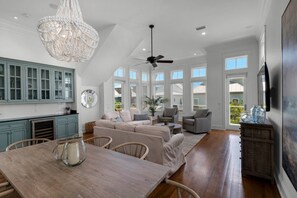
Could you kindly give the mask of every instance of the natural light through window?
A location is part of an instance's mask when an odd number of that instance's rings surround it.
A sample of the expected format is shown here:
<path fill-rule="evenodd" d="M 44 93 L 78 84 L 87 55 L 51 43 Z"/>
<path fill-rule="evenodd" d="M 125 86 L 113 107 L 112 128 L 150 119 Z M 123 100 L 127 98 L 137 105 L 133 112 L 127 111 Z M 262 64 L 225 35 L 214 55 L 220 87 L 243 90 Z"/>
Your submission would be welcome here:
<path fill-rule="evenodd" d="M 225 69 L 228 70 L 240 69 L 247 68 L 248 66 L 248 56 L 246 55 L 244 56 L 234 57 L 230 58 L 226 58 L 225 61 Z"/>
<path fill-rule="evenodd" d="M 206 77 L 206 67 L 196 67 L 198 68 L 193 68 L 191 72 L 191 76 L 192 78 L 201 77 Z"/>
<path fill-rule="evenodd" d="M 117 77 L 124 77 L 124 69 L 123 68 L 119 68 L 114 72 L 114 76 Z"/>
<path fill-rule="evenodd" d="M 155 73 L 154 77 L 155 81 L 164 81 L 164 72 L 158 72 L 160 73 Z"/>
<path fill-rule="evenodd" d="M 192 109 L 193 111 L 197 111 L 199 109 L 205 109 L 206 107 L 206 87 L 205 82 L 193 82 L 192 85 Z"/>
<path fill-rule="evenodd" d="M 131 79 L 135 79 L 136 81 L 137 77 L 137 72 L 133 70 L 130 70 L 129 74 L 130 78 Z"/>
<path fill-rule="evenodd" d="M 147 82 L 148 80 L 148 73 L 146 72 L 142 72 L 142 80 L 143 82 Z"/>
<path fill-rule="evenodd" d="M 171 78 L 172 80 L 179 79 L 183 79 L 183 71 L 181 70 L 177 70 L 179 71 L 172 71 L 171 74 Z"/>

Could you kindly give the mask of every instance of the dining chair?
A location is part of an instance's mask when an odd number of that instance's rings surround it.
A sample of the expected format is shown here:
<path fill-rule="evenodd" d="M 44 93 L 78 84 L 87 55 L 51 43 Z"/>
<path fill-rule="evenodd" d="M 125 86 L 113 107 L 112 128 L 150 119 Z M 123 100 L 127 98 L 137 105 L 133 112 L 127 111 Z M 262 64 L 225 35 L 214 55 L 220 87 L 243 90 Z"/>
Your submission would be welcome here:
<path fill-rule="evenodd" d="M 167 179 L 166 182 L 168 184 L 176 188 L 177 197 L 180 198 L 184 197 L 191 198 L 200 198 L 198 194 L 195 191 L 188 187 L 182 184 L 172 180 Z"/>
<path fill-rule="evenodd" d="M 12 193 L 13 191 L 14 193 L 14 188 L 11 186 L 9 182 L 5 181 L 6 182 L 1 182 L 0 185 L 0 197 L 3 197 L 8 195 Z"/>
<path fill-rule="evenodd" d="M 51 140 L 44 138 L 36 138 L 32 139 L 27 139 L 23 140 L 13 143 L 6 147 L 6 151 L 17 149 L 33 145 L 46 142 L 51 141 Z"/>
<path fill-rule="evenodd" d="M 96 145 L 96 146 L 108 149 L 110 148 L 110 144 L 112 143 L 112 138 L 108 136 L 94 136 L 96 137 L 89 138 L 83 141 L 86 143 Z"/>
<path fill-rule="evenodd" d="M 127 142 L 122 144 L 121 144 L 111 149 L 112 150 L 135 157 L 139 158 L 140 159 L 145 159 L 149 152 L 149 150 L 148 146 L 142 143 L 138 142 Z"/>

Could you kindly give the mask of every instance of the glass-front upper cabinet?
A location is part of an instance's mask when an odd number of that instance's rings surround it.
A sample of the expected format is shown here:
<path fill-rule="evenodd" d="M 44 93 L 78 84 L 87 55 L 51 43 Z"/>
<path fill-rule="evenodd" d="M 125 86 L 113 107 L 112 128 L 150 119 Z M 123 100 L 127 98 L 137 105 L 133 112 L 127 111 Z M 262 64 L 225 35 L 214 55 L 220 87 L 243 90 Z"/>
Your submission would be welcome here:
<path fill-rule="evenodd" d="M 6 64 L 4 62 L 0 62 L 0 102 L 2 102 L 6 101 L 7 97 L 6 90 Z"/>
<path fill-rule="evenodd" d="M 50 85 L 51 83 L 50 74 L 50 70 L 48 69 L 41 68 L 40 71 L 40 80 L 41 84 L 40 91 L 40 100 L 50 100 L 51 98 L 51 89 Z"/>
<path fill-rule="evenodd" d="M 65 79 L 64 83 L 65 87 L 65 100 L 73 100 L 73 74 L 74 73 L 65 71 L 64 73 Z"/>
<path fill-rule="evenodd" d="M 57 100 L 63 100 L 63 71 L 54 71 L 54 99 Z"/>
<path fill-rule="evenodd" d="M 20 65 L 12 63 L 9 63 L 8 66 L 8 76 L 9 80 L 8 87 L 8 100 L 11 101 L 23 101 L 23 97 L 22 88 L 23 87 L 22 82 L 22 68 Z"/>
<path fill-rule="evenodd" d="M 35 101 L 39 99 L 38 94 L 38 68 L 34 67 L 26 67 L 26 100 L 31 101 Z"/>

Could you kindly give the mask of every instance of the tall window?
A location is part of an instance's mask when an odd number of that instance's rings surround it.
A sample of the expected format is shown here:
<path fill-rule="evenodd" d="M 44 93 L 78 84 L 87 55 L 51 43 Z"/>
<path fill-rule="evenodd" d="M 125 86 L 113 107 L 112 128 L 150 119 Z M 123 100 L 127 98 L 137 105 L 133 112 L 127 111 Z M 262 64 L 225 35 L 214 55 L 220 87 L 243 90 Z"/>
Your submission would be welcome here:
<path fill-rule="evenodd" d="M 129 74 L 130 79 L 135 80 L 137 79 L 137 72 L 133 70 L 131 70 L 130 69 Z"/>
<path fill-rule="evenodd" d="M 206 107 L 206 86 L 204 82 L 192 82 L 192 110 L 195 111 L 199 109 L 205 109 Z"/>
<path fill-rule="evenodd" d="M 172 71 L 171 74 L 171 78 L 172 80 L 179 79 L 183 79 L 183 70 L 179 70 L 175 71 Z"/>
<path fill-rule="evenodd" d="M 178 110 L 181 111 L 183 110 L 183 83 L 173 83 L 175 84 L 171 84 L 171 105 L 174 107 L 178 107 Z"/>
<path fill-rule="evenodd" d="M 145 97 L 148 96 L 148 85 L 143 85 L 142 88 L 142 108 L 143 110 L 147 108 L 147 106 L 145 102 L 143 101 L 147 98 Z"/>
<path fill-rule="evenodd" d="M 124 77 L 124 69 L 123 68 L 119 68 L 114 72 L 114 76 L 117 77 Z"/>
<path fill-rule="evenodd" d="M 115 105 L 114 103 L 115 111 L 121 111 L 123 108 L 123 82 L 116 81 L 118 82 L 114 82 L 114 97 Z"/>
<path fill-rule="evenodd" d="M 165 77 L 164 79 L 164 72 L 157 72 L 159 73 L 155 73 L 154 76 L 154 80 L 157 81 L 164 81 Z"/>
<path fill-rule="evenodd" d="M 248 66 L 248 56 L 246 55 L 242 56 L 227 58 L 225 60 L 225 70 L 229 70 L 240 69 L 247 68 Z"/>
<path fill-rule="evenodd" d="M 154 95 L 154 98 L 160 97 L 164 98 L 164 85 L 155 85 L 154 88 L 154 93 L 153 91 Z M 162 109 L 164 106 L 164 104 L 159 104 L 161 105 L 157 107 L 157 111 L 163 110 Z"/>
<path fill-rule="evenodd" d="M 149 79 L 148 74 L 147 72 L 142 72 L 142 81 L 144 82 L 148 82 Z"/>
<path fill-rule="evenodd" d="M 137 85 L 135 84 L 130 84 L 130 108 L 137 108 Z"/>
<path fill-rule="evenodd" d="M 206 67 L 196 67 L 198 68 L 193 68 L 191 71 L 191 77 L 193 78 L 202 77 L 206 77 Z"/>

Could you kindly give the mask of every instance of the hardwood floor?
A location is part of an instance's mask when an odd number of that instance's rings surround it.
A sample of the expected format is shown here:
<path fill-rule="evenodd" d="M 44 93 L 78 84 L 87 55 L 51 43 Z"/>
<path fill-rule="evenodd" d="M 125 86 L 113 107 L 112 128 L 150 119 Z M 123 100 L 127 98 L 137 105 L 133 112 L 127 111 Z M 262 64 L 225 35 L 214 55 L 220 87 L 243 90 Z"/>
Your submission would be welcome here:
<path fill-rule="evenodd" d="M 231 131 L 212 131 L 204 137 L 189 153 L 186 157 L 187 163 L 183 166 L 173 175 L 169 178 L 186 185 L 198 193 L 201 198 L 279 198 L 280 196 L 275 184 L 271 184 L 270 181 L 252 177 L 241 177 L 241 169 L 239 136 L 239 132 Z M 164 183 L 161 183 L 150 196 L 158 198 L 165 197 L 174 197 L 172 195 L 174 190 Z"/>

